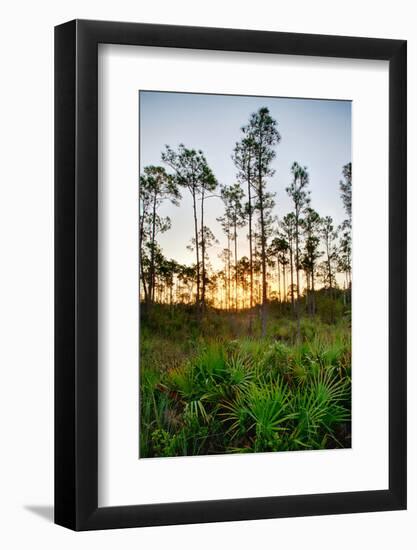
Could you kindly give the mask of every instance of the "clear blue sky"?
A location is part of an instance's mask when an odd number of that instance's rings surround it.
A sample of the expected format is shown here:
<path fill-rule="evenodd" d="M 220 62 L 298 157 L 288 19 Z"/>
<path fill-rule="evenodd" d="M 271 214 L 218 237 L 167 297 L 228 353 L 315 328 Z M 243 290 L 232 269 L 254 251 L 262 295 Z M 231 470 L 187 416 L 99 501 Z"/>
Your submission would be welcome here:
<path fill-rule="evenodd" d="M 162 165 L 161 153 L 166 144 L 175 148 L 182 142 L 186 147 L 202 150 L 218 181 L 222 184 L 233 184 L 236 180 L 236 170 L 231 158 L 235 143 L 241 139 L 240 128 L 246 124 L 251 114 L 262 107 L 268 107 L 271 115 L 277 122 L 282 141 L 277 147 L 273 167 L 276 171 L 268 183 L 268 190 L 276 193 L 274 214 L 281 218 L 292 209 L 291 202 L 285 191 L 291 180 L 290 168 L 294 160 L 309 169 L 312 205 L 322 216 L 331 215 L 337 225 L 346 217 L 340 197 L 339 184 L 343 165 L 351 161 L 351 101 L 341 101 L 197 94 L 140 91 L 140 170 L 149 165 Z M 194 254 L 186 249 L 191 238 L 193 228 L 191 202 L 188 191 L 184 189 L 180 208 L 167 204 L 161 210 L 161 215 L 169 215 L 172 221 L 172 229 L 158 238 L 166 257 L 188 264 L 193 262 Z M 225 246 L 225 240 L 216 218 L 223 214 L 222 201 L 216 197 L 206 201 L 206 222 L 220 242 L 210 253 L 216 268 L 220 263 L 214 260 Z M 247 252 L 246 228 L 239 235 L 240 256 Z"/>

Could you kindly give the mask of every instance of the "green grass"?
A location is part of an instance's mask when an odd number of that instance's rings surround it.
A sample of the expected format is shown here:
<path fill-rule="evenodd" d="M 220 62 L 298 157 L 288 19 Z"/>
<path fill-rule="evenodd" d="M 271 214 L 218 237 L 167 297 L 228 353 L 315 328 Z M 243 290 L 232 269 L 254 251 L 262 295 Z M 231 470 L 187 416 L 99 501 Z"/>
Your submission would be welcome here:
<path fill-rule="evenodd" d="M 251 452 L 283 451 L 350 447 L 351 373 L 351 334 L 348 316 L 339 316 L 337 322 L 327 323 L 320 319 L 302 318 L 299 342 L 295 321 L 271 306 L 266 337 L 262 339 L 259 334 L 259 318 L 252 319 L 252 330 L 250 335 L 248 314 L 244 312 L 234 314 L 209 310 L 202 320 L 197 318 L 192 308 L 155 305 L 151 317 L 141 320 L 140 417 L 140 457 L 152 457 Z"/>

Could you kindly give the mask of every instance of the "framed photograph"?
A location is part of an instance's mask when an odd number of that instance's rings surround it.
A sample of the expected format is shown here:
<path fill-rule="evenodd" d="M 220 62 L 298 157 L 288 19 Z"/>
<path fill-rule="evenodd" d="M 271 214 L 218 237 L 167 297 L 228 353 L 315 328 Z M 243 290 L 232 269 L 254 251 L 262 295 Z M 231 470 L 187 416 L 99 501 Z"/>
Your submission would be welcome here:
<path fill-rule="evenodd" d="M 55 523 L 76 530 L 86 530 L 406 509 L 406 41 L 396 40 L 75 20 L 55 28 Z"/>

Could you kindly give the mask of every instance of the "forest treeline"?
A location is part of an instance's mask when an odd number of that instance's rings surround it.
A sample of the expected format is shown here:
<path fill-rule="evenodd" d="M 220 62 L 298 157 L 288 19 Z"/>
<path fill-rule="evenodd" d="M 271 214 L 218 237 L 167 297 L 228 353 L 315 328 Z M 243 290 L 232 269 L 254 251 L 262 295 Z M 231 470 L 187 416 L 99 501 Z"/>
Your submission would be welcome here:
<path fill-rule="evenodd" d="M 264 107 L 251 115 L 241 130 L 241 137 L 231 153 L 237 177 L 233 183 L 218 182 L 203 152 L 181 144 L 176 148 L 167 145 L 161 153 L 161 166 L 146 166 L 140 176 L 140 235 L 140 292 L 145 311 L 149 312 L 155 302 L 165 304 L 194 304 L 202 316 L 208 307 L 231 311 L 260 309 L 261 333 L 265 336 L 269 301 L 273 301 L 289 309 L 299 325 L 301 314 L 315 315 L 317 311 L 317 294 L 325 292 L 330 300 L 342 299 L 346 305 L 350 301 L 351 278 L 351 228 L 352 224 L 351 197 L 352 164 L 341 166 L 340 195 L 347 217 L 339 226 L 325 213 L 318 213 L 313 207 L 308 168 L 297 160 L 293 162 L 286 189 L 292 205 L 291 211 L 277 217 L 278 206 L 274 186 L 273 161 L 279 151 L 281 138 L 276 120 L 272 118 L 268 109 Z M 195 257 L 193 263 L 187 266 L 165 256 L 158 241 L 161 234 L 171 230 L 171 218 L 161 215 L 161 208 L 167 201 L 179 207 L 184 193 L 190 194 L 192 205 L 189 248 Z M 213 247 L 218 244 L 217 237 L 205 220 L 206 208 L 208 200 L 217 200 L 222 206 L 218 220 L 226 244 L 216 262 L 222 266 L 217 269 L 213 266 Z M 241 255 L 239 235 L 246 233 L 248 254 Z"/>

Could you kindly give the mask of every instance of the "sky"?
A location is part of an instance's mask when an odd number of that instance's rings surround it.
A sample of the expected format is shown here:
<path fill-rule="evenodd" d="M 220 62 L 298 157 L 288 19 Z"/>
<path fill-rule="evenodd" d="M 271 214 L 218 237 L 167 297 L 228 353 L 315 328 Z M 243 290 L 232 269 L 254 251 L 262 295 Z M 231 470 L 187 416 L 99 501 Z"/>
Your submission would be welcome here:
<path fill-rule="evenodd" d="M 281 218 L 292 210 L 292 203 L 285 190 L 291 181 L 290 167 L 294 161 L 307 168 L 310 176 L 311 206 L 322 216 L 331 215 L 337 227 L 346 217 L 340 195 L 339 182 L 342 178 L 342 167 L 351 161 L 351 101 L 198 94 L 167 92 L 139 91 L 140 173 L 148 165 L 162 165 L 161 154 L 167 144 L 176 149 L 181 142 L 187 147 L 202 150 L 218 182 L 223 185 L 236 183 L 236 170 L 231 157 L 235 144 L 242 138 L 241 127 L 247 124 L 251 114 L 262 107 L 267 107 L 275 121 L 282 140 L 275 148 L 276 156 L 272 164 L 276 174 L 266 183 L 268 191 L 276 193 L 273 214 Z M 183 189 L 179 208 L 167 202 L 160 208 L 160 215 L 171 217 L 171 229 L 157 238 L 165 257 L 189 265 L 194 262 L 194 253 L 186 249 L 193 234 L 192 204 L 189 190 Z M 222 264 L 217 257 L 226 245 L 225 237 L 216 218 L 223 214 L 222 199 L 213 197 L 205 201 L 205 223 L 213 232 L 219 243 L 209 253 L 214 268 L 219 268 Z M 246 237 L 247 227 L 240 231 L 238 240 L 239 250 L 238 257 L 247 254 L 248 246 Z"/>

